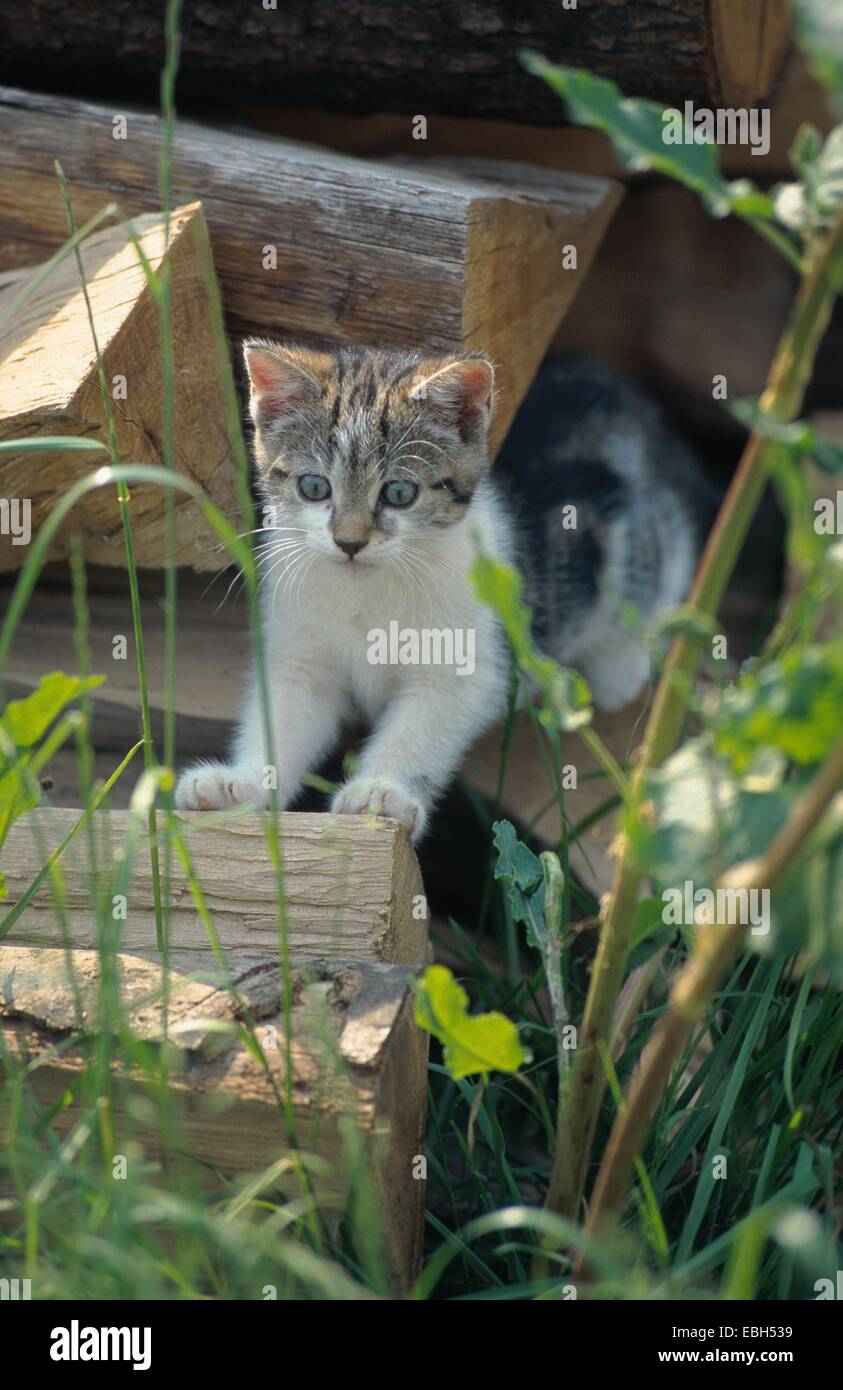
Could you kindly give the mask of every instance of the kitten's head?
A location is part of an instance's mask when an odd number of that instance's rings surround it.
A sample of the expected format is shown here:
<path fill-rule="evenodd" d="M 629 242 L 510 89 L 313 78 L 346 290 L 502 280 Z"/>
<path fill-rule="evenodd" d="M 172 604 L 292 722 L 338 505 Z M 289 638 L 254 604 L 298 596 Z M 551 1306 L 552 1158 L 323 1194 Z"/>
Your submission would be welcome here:
<path fill-rule="evenodd" d="M 352 349 L 327 352 L 251 339 L 243 348 L 250 381 L 255 455 L 262 493 L 270 507 L 271 526 L 336 562 L 366 567 L 461 520 L 488 463 L 487 435 L 492 408 L 493 368 L 485 356 L 468 353 L 428 357 L 416 353 Z"/>

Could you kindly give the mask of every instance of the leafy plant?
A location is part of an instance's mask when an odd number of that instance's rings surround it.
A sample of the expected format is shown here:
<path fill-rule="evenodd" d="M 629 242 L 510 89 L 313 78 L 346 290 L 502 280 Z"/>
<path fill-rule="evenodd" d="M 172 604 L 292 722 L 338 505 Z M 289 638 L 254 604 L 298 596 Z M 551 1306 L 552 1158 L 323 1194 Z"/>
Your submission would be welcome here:
<path fill-rule="evenodd" d="M 0 718 L 0 850 L 14 820 L 39 803 L 41 791 L 37 776 L 79 724 L 79 717 L 68 716 L 48 735 L 50 728 L 71 702 L 103 683 L 105 677 L 95 676 L 83 678 L 55 672 L 43 677 L 36 688 L 26 698 L 9 702 Z M 0 898 L 5 897 L 7 890 L 5 878 L 0 872 Z"/>
<path fill-rule="evenodd" d="M 416 998 L 416 1022 L 436 1037 L 443 1044 L 445 1064 L 449 1073 L 455 1079 L 476 1074 L 486 1079 L 491 1071 L 516 1072 L 529 1058 L 529 1054 L 520 1042 L 516 1025 L 499 1013 L 487 1013 L 473 1016 L 468 1013 L 468 996 L 446 967 L 432 964 L 414 983 Z"/>

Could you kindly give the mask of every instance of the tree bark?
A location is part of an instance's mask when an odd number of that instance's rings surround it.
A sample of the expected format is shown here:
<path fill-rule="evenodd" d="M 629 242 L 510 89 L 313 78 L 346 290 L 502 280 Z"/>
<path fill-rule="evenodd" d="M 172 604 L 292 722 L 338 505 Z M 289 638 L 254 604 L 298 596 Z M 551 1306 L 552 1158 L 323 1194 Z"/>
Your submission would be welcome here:
<path fill-rule="evenodd" d="M 774 84 L 789 44 L 787 0 L 424 0 L 284 0 L 243 3 L 188 0 L 183 9 L 179 101 L 224 105 L 244 100 L 352 111 L 393 111 L 413 114 L 494 116 L 536 124 L 564 122 L 564 106 L 543 84 L 523 71 L 518 50 L 531 47 L 564 64 L 583 67 L 617 81 L 626 93 L 676 104 L 688 99 L 708 105 L 744 105 L 763 98 Z M 0 81 L 102 97 L 156 101 L 163 54 L 164 0 L 5 0 L 5 32 L 0 38 Z"/>

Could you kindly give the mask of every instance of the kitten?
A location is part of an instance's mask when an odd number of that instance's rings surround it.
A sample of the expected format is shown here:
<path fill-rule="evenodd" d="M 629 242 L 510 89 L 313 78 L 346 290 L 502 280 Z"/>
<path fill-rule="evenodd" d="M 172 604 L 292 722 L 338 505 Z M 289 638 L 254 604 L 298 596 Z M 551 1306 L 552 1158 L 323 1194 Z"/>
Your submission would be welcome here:
<path fill-rule="evenodd" d="M 694 465 L 648 403 L 602 368 L 575 362 L 553 362 L 541 374 L 492 471 L 486 442 L 493 405 L 494 368 L 482 354 L 429 355 L 347 348 L 331 353 L 249 339 L 245 345 L 259 486 L 270 522 L 261 551 L 263 618 L 279 806 L 293 803 L 305 777 L 337 743 L 343 723 L 361 714 L 373 729 L 353 777 L 333 798 L 333 811 L 394 816 L 418 840 L 436 802 L 474 739 L 506 709 L 510 664 L 506 640 L 491 608 L 475 600 L 468 576 L 478 548 L 521 571 L 538 641 L 548 653 L 585 674 L 598 706 L 615 709 L 635 697 L 650 672 L 647 647 L 617 615 L 620 603 L 633 604 L 645 620 L 684 598 L 697 551 L 693 506 L 679 484 Z M 204 763 L 183 773 L 175 790 L 178 808 L 208 810 L 240 803 L 268 804 L 272 772 L 264 743 L 258 687 L 253 678 L 228 763 Z"/>

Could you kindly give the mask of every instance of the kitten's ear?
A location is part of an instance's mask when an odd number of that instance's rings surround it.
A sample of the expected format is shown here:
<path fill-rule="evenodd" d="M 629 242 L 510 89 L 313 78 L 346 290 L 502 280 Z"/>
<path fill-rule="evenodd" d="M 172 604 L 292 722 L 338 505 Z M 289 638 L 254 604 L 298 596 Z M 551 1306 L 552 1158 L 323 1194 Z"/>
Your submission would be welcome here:
<path fill-rule="evenodd" d="M 265 419 L 282 422 L 284 417 L 295 415 L 302 405 L 314 402 L 321 396 L 322 388 L 315 376 L 279 345 L 269 344 L 256 340 L 247 340 L 243 346 L 245 362 L 250 381 L 253 412 L 257 408 Z"/>
<path fill-rule="evenodd" d="M 456 428 L 464 442 L 485 433 L 488 428 L 493 408 L 494 368 L 485 357 L 453 359 L 444 363 L 423 363 L 419 370 L 419 380 L 409 393 L 410 399 L 424 401 L 445 421 Z"/>

